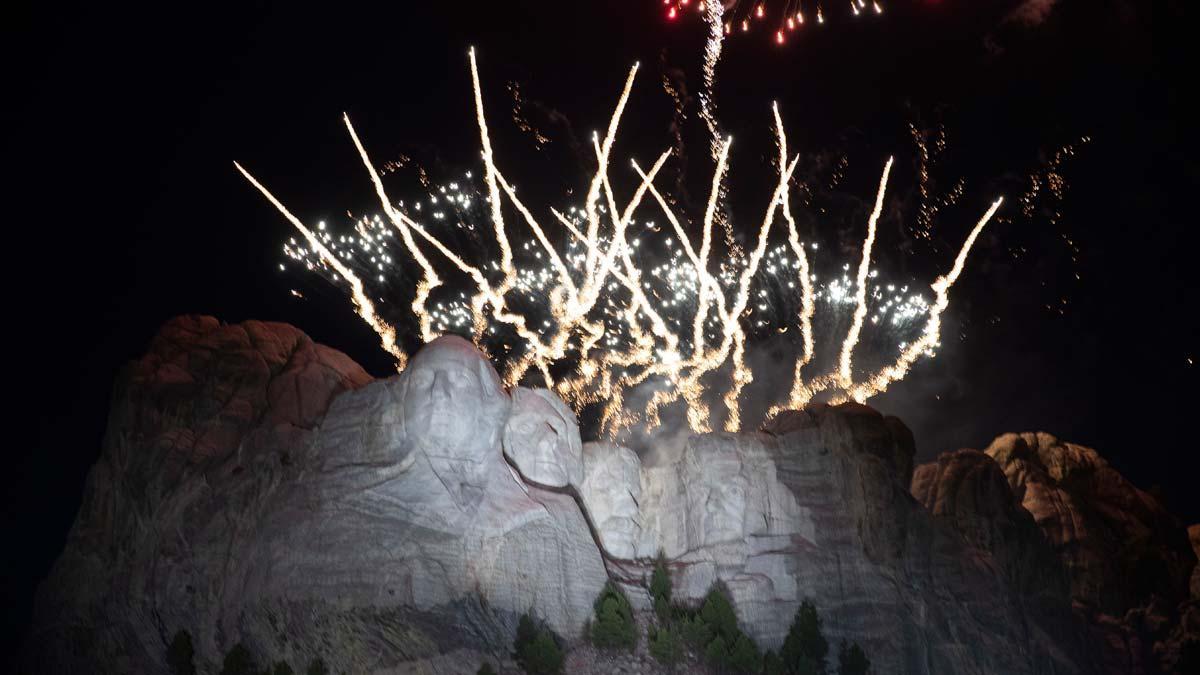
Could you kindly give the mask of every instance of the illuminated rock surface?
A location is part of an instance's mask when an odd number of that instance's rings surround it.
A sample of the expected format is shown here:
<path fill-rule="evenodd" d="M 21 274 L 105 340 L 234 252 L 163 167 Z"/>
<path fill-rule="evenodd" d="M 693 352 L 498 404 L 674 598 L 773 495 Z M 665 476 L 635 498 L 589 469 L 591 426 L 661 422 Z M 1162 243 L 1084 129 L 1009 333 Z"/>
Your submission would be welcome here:
<path fill-rule="evenodd" d="M 583 480 L 582 442 L 574 413 L 557 395 L 545 389 L 530 389 L 518 386 L 513 393 L 513 408 L 504 431 L 504 454 L 523 477 L 542 485 L 554 487 L 578 486 Z"/>
<path fill-rule="evenodd" d="M 636 607 L 649 608 L 644 582 L 659 550 L 669 558 L 677 600 L 695 603 L 719 580 L 728 585 L 742 626 L 765 647 L 778 647 L 801 600 L 815 601 L 831 645 L 843 638 L 861 643 L 880 673 L 1136 673 L 1150 658 L 1166 664 L 1188 638 L 1198 610 L 1164 594 L 1186 592 L 1194 556 L 1158 504 L 1135 489 L 1089 450 L 1038 436 L 1004 436 L 985 452 L 952 452 L 913 471 L 913 438 L 900 421 L 855 404 L 783 413 L 759 433 L 693 435 L 677 453 L 655 452 L 644 464 L 634 452 L 608 443 L 580 443 L 575 418 L 548 392 L 518 388 L 510 399 L 492 368 L 470 344 L 442 337 L 418 353 L 402 375 L 375 381 L 342 354 L 316 344 L 290 326 L 254 322 L 224 327 L 212 318 L 184 317 L 166 324 L 144 357 L 130 365 L 118 380 L 102 456 L 89 475 L 84 501 L 63 553 L 39 591 L 27 660 L 37 672 L 88 673 L 163 672 L 166 645 L 178 628 L 192 632 L 202 672 L 215 671 L 223 653 L 239 640 L 264 658 L 300 665 L 320 654 L 337 673 L 473 672 L 484 655 L 507 655 L 519 613 L 530 609 L 574 643 L 606 578 L 622 582 Z M 1136 574 L 1123 557 L 1104 562 L 1117 533 L 1142 547 L 1135 559 L 1161 564 L 1162 577 L 1147 588 L 1113 592 L 1119 574 Z M 576 675 L 598 671 L 577 650 L 568 658 Z M 628 667 L 654 673 L 639 656 Z"/>
<path fill-rule="evenodd" d="M 338 672 L 365 672 L 429 658 L 454 672 L 464 663 L 438 654 L 480 650 L 510 641 L 519 613 L 533 608 L 563 635 L 578 635 L 606 578 L 601 559 L 573 498 L 523 485 L 502 458 L 500 440 L 510 403 L 491 367 L 465 340 L 445 337 L 422 350 L 400 377 L 373 381 L 346 357 L 319 346 L 290 326 L 254 323 L 223 327 L 213 319 L 183 318 L 166 325 L 145 357 L 134 363 L 120 380 L 103 456 L 91 472 L 83 505 L 64 552 L 39 594 L 32 643 L 37 672 L 161 672 L 165 637 L 184 627 L 192 633 L 199 660 L 211 669 L 238 639 L 256 652 L 300 664 L 319 654 Z"/>
<path fill-rule="evenodd" d="M 637 455 L 630 449 L 606 442 L 590 442 L 583 445 L 584 478 L 580 486 L 580 495 L 607 554 L 622 559 L 636 558 L 643 529 L 643 520 L 640 509 L 641 495 L 641 464 Z"/>

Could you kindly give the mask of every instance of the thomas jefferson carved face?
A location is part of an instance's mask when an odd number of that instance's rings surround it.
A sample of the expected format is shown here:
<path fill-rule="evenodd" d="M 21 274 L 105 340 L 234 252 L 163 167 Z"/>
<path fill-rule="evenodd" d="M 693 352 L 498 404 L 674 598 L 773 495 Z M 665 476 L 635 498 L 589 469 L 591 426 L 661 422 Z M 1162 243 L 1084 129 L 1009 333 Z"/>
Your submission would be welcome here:
<path fill-rule="evenodd" d="M 574 413 L 554 393 L 544 389 L 528 389 L 518 386 L 512 393 L 512 411 L 504 431 L 503 444 L 505 454 L 527 480 L 553 487 L 578 486 L 582 479 L 581 440 Z"/>
<path fill-rule="evenodd" d="M 638 457 L 632 450 L 609 443 L 586 443 L 583 448 L 584 476 L 580 491 L 583 501 L 608 553 L 619 558 L 634 558 L 643 526 L 639 503 L 641 496 L 641 465 Z"/>
<path fill-rule="evenodd" d="M 508 414 L 510 402 L 493 367 L 473 345 L 458 336 L 446 335 L 433 340 L 417 353 L 401 376 L 400 393 L 405 435 L 409 443 L 425 452 L 438 476 L 460 503 L 471 500 L 470 492 L 481 492 L 490 470 L 500 458 L 500 433 Z"/>
<path fill-rule="evenodd" d="M 687 498 L 689 540 L 694 547 L 743 540 L 747 505 L 747 480 L 742 474 L 742 464 L 734 446 L 710 442 L 702 437 L 685 451 L 684 479 Z"/>

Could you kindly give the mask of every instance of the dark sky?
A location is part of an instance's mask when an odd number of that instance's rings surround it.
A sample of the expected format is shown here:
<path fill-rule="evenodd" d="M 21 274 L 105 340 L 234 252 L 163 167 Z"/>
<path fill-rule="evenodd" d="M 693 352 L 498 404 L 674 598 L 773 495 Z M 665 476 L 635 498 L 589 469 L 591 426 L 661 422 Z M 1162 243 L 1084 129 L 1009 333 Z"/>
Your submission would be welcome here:
<path fill-rule="evenodd" d="M 232 323 L 250 318 L 291 322 L 321 342 L 345 351 L 376 375 L 387 375 L 388 363 L 372 335 L 332 292 L 297 302 L 276 265 L 289 226 L 232 170 L 231 159 L 245 163 L 303 218 L 315 220 L 371 210 L 369 185 L 339 120 L 348 111 L 379 162 L 411 153 L 458 171 L 478 161 L 465 49 L 475 44 L 507 167 L 527 185 L 543 175 L 568 185 L 571 172 L 549 170 L 566 129 L 546 126 L 559 145 L 540 153 L 509 127 L 505 83 L 516 80 L 526 96 L 565 115 L 580 133 L 605 124 L 628 65 L 640 60 L 643 72 L 631 105 L 627 150 L 647 160 L 669 144 L 670 108 L 658 84 L 664 67 L 681 69 L 694 94 L 702 28 L 697 20 L 666 26 L 657 1 L 389 3 L 390 9 L 303 9 L 293 2 L 240 3 L 237 9 L 158 3 L 139 10 L 111 3 L 8 8 L 4 22 L 8 332 L 13 336 L 9 460 L 3 516 L 7 571 L 3 580 L 9 637 L 26 621 L 33 589 L 59 551 L 78 506 L 86 473 L 99 454 L 112 381 L 123 364 L 142 353 L 158 325 L 179 313 L 210 313 Z M 848 156 L 846 188 L 868 199 L 885 156 L 897 154 L 898 201 L 912 191 L 913 157 L 907 123 L 946 124 L 952 143 L 948 168 L 969 180 L 961 208 L 946 214 L 944 236 L 953 248 L 996 194 L 1009 197 L 1008 217 L 982 239 L 948 311 L 943 353 L 873 403 L 913 426 L 921 459 L 958 447 L 982 447 L 1001 431 L 1042 430 L 1096 448 L 1138 485 L 1160 487 L 1170 507 L 1191 523 L 1200 520 L 1195 436 L 1186 433 L 1198 383 L 1193 272 L 1196 247 L 1196 111 L 1183 100 L 1194 84 L 1191 2 L 1060 0 L 1039 26 L 1005 22 L 1016 1 L 893 0 L 883 20 L 851 22 L 843 17 L 780 50 L 763 35 L 727 41 L 718 94 L 723 119 L 738 139 L 733 169 L 757 178 L 772 157 L 767 101 L 780 100 L 793 147 L 814 158 Z M 1090 136 L 1066 171 L 1071 186 L 1058 223 L 1016 217 L 1026 175 L 1058 147 Z M 913 212 L 896 206 L 881 224 L 880 261 L 928 281 L 951 260 L 952 250 L 921 259 L 907 254 L 902 233 Z M 752 187 L 733 194 L 735 209 L 767 198 Z M 700 173 L 708 170 L 695 143 L 690 150 Z"/>

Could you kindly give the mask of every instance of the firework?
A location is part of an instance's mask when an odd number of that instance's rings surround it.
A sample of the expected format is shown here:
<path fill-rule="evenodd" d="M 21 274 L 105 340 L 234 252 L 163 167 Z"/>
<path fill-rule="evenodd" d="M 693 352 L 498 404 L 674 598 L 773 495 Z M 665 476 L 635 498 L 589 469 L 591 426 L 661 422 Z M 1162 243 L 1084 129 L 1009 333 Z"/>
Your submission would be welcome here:
<path fill-rule="evenodd" d="M 654 184 L 670 153 L 664 151 L 648 170 L 631 161 L 640 182 L 623 203 L 609 180 L 614 144 L 638 66 L 632 67 L 604 135 L 592 137 L 597 167 L 580 206 L 549 210 L 551 229 L 518 196 L 518 190 L 500 169 L 489 134 L 474 51 L 470 63 L 483 166 L 481 196 L 466 181 L 436 188 L 425 200 L 393 203 L 348 117 L 344 122 L 379 197 L 383 215 L 359 219 L 352 234 L 333 235 L 323 223 L 306 226 L 239 164 L 237 168 L 301 234 L 283 247 L 288 259 L 349 286 L 356 310 L 402 367 L 406 359 L 397 339 L 397 324 L 414 319 L 422 342 L 444 332 L 463 333 L 497 361 L 507 387 L 535 378 L 580 410 L 597 404 L 602 434 L 615 435 L 637 423 L 656 425 L 664 409 L 680 403 L 692 430 L 709 431 L 719 419 L 728 431 L 742 427 L 741 392 L 755 377 L 745 358 L 749 342 L 796 327 L 802 342 L 790 395 L 779 406 L 799 406 L 822 392 L 836 400 L 866 400 L 903 376 L 917 359 L 937 348 L 942 313 L 974 241 L 1001 204 L 996 201 L 967 237 L 950 271 L 932 284 L 933 303 L 903 287 L 878 282 L 869 262 L 892 161 L 885 165 L 857 267 L 828 282 L 818 281 L 808 256 L 817 243 L 801 241 L 788 195 L 799 156 L 790 157 L 779 109 L 773 109 L 779 154 L 776 183 L 754 238 L 743 256 L 719 255 L 712 235 L 722 203 L 732 138 L 722 139 L 702 220 L 692 224 Z M 898 336 L 923 323 L 918 337 L 902 342 L 894 362 L 856 378 L 852 358 L 869 318 L 871 326 L 891 326 Z M 854 308 L 835 369 L 808 377 L 817 344 L 813 327 L 819 309 Z M 412 277 L 411 319 L 380 316 L 389 286 L 397 276 Z M 492 246 L 460 251 L 452 245 L 456 232 L 489 233 Z M 636 217 L 644 202 L 656 204 L 668 227 Z M 510 208 L 533 236 L 514 238 L 518 226 L 504 218 Z M 786 244 L 770 244 L 780 218 L 786 225 Z M 710 403 L 720 401 L 725 411 L 714 416 Z M 699 229 L 698 247 L 690 234 Z"/>
<path fill-rule="evenodd" d="M 885 9 L 883 0 L 837 0 L 823 2 L 819 0 L 721 0 L 712 2 L 693 0 L 662 0 L 664 16 L 670 21 L 679 20 L 690 13 L 703 16 L 710 25 L 710 30 L 715 30 L 724 35 L 759 32 L 767 34 L 773 42 L 781 45 L 786 43 L 789 35 L 809 25 L 823 26 L 830 17 L 858 17 L 882 15 Z"/>

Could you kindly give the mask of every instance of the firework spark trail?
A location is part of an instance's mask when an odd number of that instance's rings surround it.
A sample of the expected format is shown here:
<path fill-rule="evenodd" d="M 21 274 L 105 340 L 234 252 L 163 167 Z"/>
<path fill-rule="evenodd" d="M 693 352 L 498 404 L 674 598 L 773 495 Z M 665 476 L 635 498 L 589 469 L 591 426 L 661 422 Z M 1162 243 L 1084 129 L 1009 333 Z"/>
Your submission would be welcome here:
<path fill-rule="evenodd" d="M 886 164 L 880 181 L 874 208 L 868 220 L 868 231 L 864 243 L 856 280 L 856 308 L 851 325 L 844 342 L 840 358 L 838 375 L 841 386 L 846 387 L 852 383 L 852 351 L 858 342 L 863 322 L 867 313 L 866 299 L 867 295 L 867 279 L 869 272 L 871 252 L 876 236 L 877 222 L 881 214 L 887 181 L 893 164 L 893 159 L 889 158 Z"/>
<path fill-rule="evenodd" d="M 929 311 L 929 318 L 921 338 L 906 347 L 903 353 L 893 364 L 878 371 L 862 383 L 849 388 L 845 397 L 859 402 L 883 392 L 890 383 L 902 379 L 918 358 L 937 345 L 940 338 L 941 315 L 949 303 L 949 292 L 963 270 L 967 257 L 978 236 L 1001 206 L 1004 198 L 998 198 L 991 206 L 971 231 L 960 250 L 949 273 L 937 279 L 931 286 L 936 299 Z"/>
<path fill-rule="evenodd" d="M 716 104 L 714 98 L 717 66 L 720 60 L 724 37 L 724 22 L 723 18 L 724 8 L 721 0 L 707 2 L 705 16 L 708 26 L 708 37 L 706 41 L 702 73 L 702 88 L 699 96 L 700 108 L 700 116 L 703 120 L 709 133 L 710 141 L 710 153 L 715 162 L 722 150 L 720 140 L 721 135 L 716 115 Z"/>
<path fill-rule="evenodd" d="M 934 282 L 935 305 L 891 296 L 877 312 L 887 312 L 894 303 L 904 320 L 927 308 L 929 320 L 920 339 L 906 346 L 895 362 L 859 384 L 852 381 L 849 357 L 858 341 L 867 307 L 870 256 L 892 161 L 885 165 L 854 285 L 854 324 L 843 345 L 841 367 L 804 384 L 800 371 L 813 360 L 815 296 L 811 270 L 790 209 L 789 190 L 800 156 L 787 161 L 787 142 L 777 105 L 773 109 L 779 147 L 778 181 L 764 215 L 752 250 L 745 256 L 728 256 L 718 275 L 708 268 L 715 249 L 711 231 L 721 206 L 731 140 L 722 142 L 703 219 L 699 250 L 664 195 L 652 184 L 671 153 L 663 152 L 648 172 L 631 162 L 641 181 L 623 209 L 618 204 L 608 172 L 613 143 L 637 68 L 632 68 L 603 140 L 593 135 L 597 166 L 583 209 L 571 209 L 579 221 L 551 207 L 551 214 L 584 249 L 581 254 L 560 254 L 536 216 L 496 166 L 483 111 L 480 80 L 472 51 L 471 68 L 492 226 L 501 250 L 501 260 L 476 264 L 444 244 L 434 233 L 389 201 L 380 179 L 348 118 L 344 120 L 371 178 L 390 223 L 425 274 L 412 307 L 426 341 L 434 333 L 433 318 L 425 306 L 430 289 L 444 283 L 421 248 L 428 244 L 474 282 L 469 318 L 478 345 L 487 351 L 485 340 L 501 323 L 512 327 L 521 343 L 510 350 L 503 382 L 514 387 L 532 370 L 578 410 L 599 402 L 602 431 L 613 436 L 638 421 L 657 425 L 663 408 L 682 400 L 690 429 L 705 432 L 714 426 L 708 407 L 709 394 L 719 394 L 726 409 L 723 428 L 733 431 L 741 427 L 740 393 L 755 377 L 744 361 L 750 334 L 744 324 L 752 284 L 766 260 L 769 274 L 786 261 L 775 258 L 784 247 L 767 252 L 774 222 L 781 210 L 801 283 L 800 331 L 804 342 L 788 404 L 800 406 L 818 392 L 834 388 L 835 397 L 861 399 L 876 394 L 904 375 L 915 360 L 935 347 L 950 288 L 961 272 L 974 241 L 1001 203 L 997 201 L 968 237 L 950 273 Z M 396 330 L 379 316 L 360 278 L 339 257 L 336 241 L 308 229 L 238 164 L 237 169 L 298 229 L 309 244 L 309 251 L 285 246 L 285 251 L 299 261 L 311 254 L 349 284 L 357 313 L 380 335 L 381 343 L 403 366 L 407 359 L 396 341 Z M 646 194 L 652 195 L 680 242 L 671 264 L 645 274 L 636 253 L 639 241 L 626 235 Z M 538 273 L 518 264 L 500 209 L 506 196 L 537 239 L 522 248 L 545 250 L 550 265 Z M 508 295 L 515 290 L 541 304 L 550 317 L 535 329 L 529 315 L 508 307 Z M 627 409 L 628 391 L 647 383 L 656 386 L 640 411 Z M 357 224 L 362 250 L 370 251 L 375 242 L 370 229 L 387 227 L 378 217 Z M 447 317 L 466 319 L 466 310 L 453 304 L 447 315 L 440 302 L 435 312 L 440 332 Z M 830 284 L 828 299 L 843 305 L 850 279 Z M 573 358 L 574 371 L 555 382 L 550 368 Z M 719 392 L 708 392 L 708 388 L 727 366 L 730 380 Z M 498 284 L 488 280 L 488 270 L 503 276 Z M 657 275 L 669 266 L 665 280 Z"/>
<path fill-rule="evenodd" d="M 606 177 L 609 158 L 621 115 L 627 102 L 638 67 L 636 63 L 631 69 L 615 111 L 610 121 L 607 133 L 602 144 L 598 159 L 598 170 L 591 183 L 586 197 L 584 209 L 588 222 L 587 236 L 589 240 L 593 241 L 597 240 L 599 225 L 599 215 L 596 208 L 596 203 L 600 196 L 601 185 Z M 595 268 L 596 256 L 590 249 L 587 261 L 587 269 L 589 277 L 589 284 L 597 283 Z"/>
<path fill-rule="evenodd" d="M 295 216 L 242 166 L 237 162 L 233 162 L 237 170 L 275 206 L 296 229 L 300 231 L 311 248 L 316 251 L 322 260 L 340 274 L 351 286 L 352 300 L 359 315 L 379 336 L 382 348 L 396 359 L 398 369 L 403 369 L 407 362 L 407 355 L 398 345 L 395 329 L 378 315 L 374 304 L 366 294 L 361 279 L 345 265 Z"/>
<path fill-rule="evenodd" d="M 800 240 L 795 220 L 791 212 L 790 201 L 790 190 L 784 192 L 781 209 L 788 227 L 788 243 L 797 259 L 797 271 L 801 287 L 801 306 L 799 314 L 799 320 L 803 349 L 801 356 L 796 360 L 793 376 L 793 388 L 788 400 L 793 405 L 809 398 L 802 375 L 803 368 L 812 360 L 815 346 L 812 324 L 815 308 L 811 274 L 807 254 Z M 779 148 L 779 165 L 781 172 L 787 157 L 787 143 L 782 120 L 777 103 L 773 104 L 772 109 L 776 125 L 777 141 Z"/>
<path fill-rule="evenodd" d="M 798 155 L 786 169 L 780 171 L 779 181 L 764 216 L 755 247 L 737 282 L 734 302 L 727 312 L 722 312 L 718 319 L 721 325 L 722 340 L 719 347 L 711 350 L 695 349 L 687 364 L 691 372 L 679 379 L 675 393 L 657 397 L 659 406 L 674 402 L 676 396 L 682 396 L 688 403 L 689 427 L 698 432 L 710 430 L 708 408 L 703 402 L 704 389 L 700 380 L 705 375 L 720 368 L 729 357 L 731 349 L 742 333 L 740 318 L 749 299 L 749 286 L 765 253 L 768 238 L 777 208 L 782 202 L 799 159 Z M 749 381 L 744 362 L 736 360 L 732 363 L 734 384 L 740 391 L 740 386 Z M 729 410 L 729 417 L 735 428 L 738 424 L 737 402 L 733 401 Z M 718 186 L 723 167 L 719 162 L 713 181 L 714 192 Z M 707 297 L 707 284 L 698 280 L 698 290 Z M 705 233 L 711 230 L 710 210 L 706 214 Z M 697 312 L 698 317 L 705 317 L 706 307 L 703 301 Z M 705 264 L 707 259 L 703 244 L 699 262 Z M 659 417 L 657 411 L 648 411 L 648 417 L 652 419 Z M 708 272 L 702 268 L 698 275 L 702 276 Z M 697 338 L 704 339 L 701 331 Z M 729 141 L 723 154 L 727 154 Z"/>
<path fill-rule="evenodd" d="M 728 155 L 732 142 L 732 136 L 722 144 L 713 176 L 710 194 L 703 220 L 701 246 L 696 265 L 699 274 L 703 275 L 707 274 L 709 255 L 711 250 L 712 230 L 714 217 L 721 192 L 721 185 L 726 171 Z M 704 323 L 707 317 L 710 288 L 709 284 L 701 283 L 699 287 L 698 309 L 694 320 L 693 333 L 693 358 L 704 352 Z"/>
<path fill-rule="evenodd" d="M 714 28 L 722 35 L 731 35 L 736 27 L 737 33 L 748 33 L 754 25 L 765 24 L 773 42 L 780 46 L 786 43 L 789 34 L 805 26 L 805 6 L 816 9 L 808 14 L 815 17 L 817 25 L 825 25 L 826 16 L 820 0 L 809 3 L 802 0 L 716 0 L 712 2 L 699 2 L 694 5 L 709 23 L 711 32 Z M 871 13 L 881 15 L 885 12 L 881 0 L 874 0 L 868 4 L 867 0 L 848 0 L 850 16 L 857 17 Z M 664 0 L 667 20 L 674 21 L 689 9 L 690 0 Z"/>
<path fill-rule="evenodd" d="M 418 319 L 422 340 L 431 341 L 436 335 L 431 328 L 432 320 L 425 305 L 431 292 L 442 284 L 440 277 L 412 239 L 411 233 L 405 219 L 391 203 L 385 192 L 379 175 L 371 161 L 347 114 L 343 114 L 344 123 L 365 166 L 369 173 L 377 195 L 385 212 L 395 228 L 399 231 L 406 247 L 423 270 L 424 276 L 418 283 L 414 299 L 411 306 Z"/>

